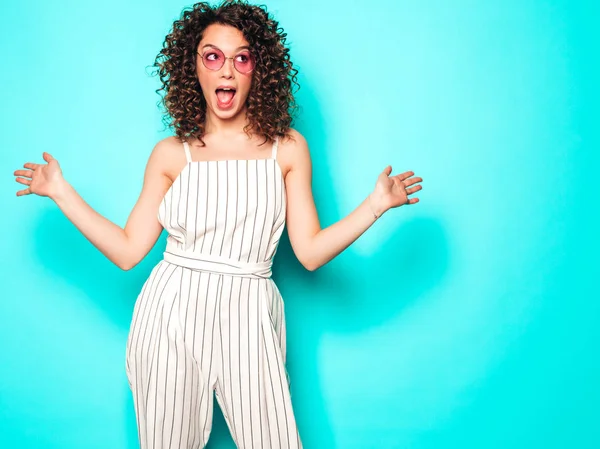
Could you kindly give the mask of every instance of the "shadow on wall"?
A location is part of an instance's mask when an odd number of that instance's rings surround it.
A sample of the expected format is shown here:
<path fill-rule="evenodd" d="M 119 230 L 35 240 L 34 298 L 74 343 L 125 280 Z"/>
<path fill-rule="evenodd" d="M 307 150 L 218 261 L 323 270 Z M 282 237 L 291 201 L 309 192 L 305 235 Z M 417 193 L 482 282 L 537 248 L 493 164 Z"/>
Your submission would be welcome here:
<path fill-rule="evenodd" d="M 403 310 L 415 303 L 433 288 L 437 287 L 446 275 L 449 259 L 448 239 L 442 223 L 436 217 L 417 217 L 403 221 L 389 236 L 382 233 L 379 246 L 368 259 L 353 252 L 352 245 L 333 261 L 314 272 L 307 271 L 298 262 L 291 247 L 288 234 L 284 232 L 274 263 L 274 278 L 282 293 L 286 306 L 286 318 L 288 326 L 288 369 L 291 375 L 292 389 L 299 428 L 305 447 L 336 447 L 331 421 L 319 373 L 319 347 L 325 332 L 355 333 L 379 326 L 401 314 Z M 338 166 L 329 150 L 320 107 L 312 89 L 304 87 L 298 97 L 305 111 L 309 111 L 310 123 L 299 122 L 297 128 L 306 138 L 310 145 L 315 177 L 313 185 L 327 186 L 332 182 L 328 178 L 328 167 Z M 319 210 L 335 211 L 335 216 L 343 217 L 331 189 L 315 189 L 314 196 Z M 406 210 L 392 210 L 388 215 L 401 214 Z M 302 80 L 302 85 L 306 86 L 306 80 Z M 375 232 L 374 228 L 366 232 Z"/>
<path fill-rule="evenodd" d="M 58 209 L 53 209 L 38 221 L 39 225 L 34 235 L 36 252 L 42 266 L 58 278 L 67 279 L 69 283 L 85 293 L 92 300 L 92 304 L 112 319 L 121 329 L 128 329 L 131 321 L 134 303 L 145 281 L 153 267 L 162 257 L 164 245 L 165 236 L 161 236 L 158 244 L 139 265 L 129 272 L 125 272 L 116 266 L 101 253 L 78 231 Z"/>
<path fill-rule="evenodd" d="M 348 289 L 353 292 L 350 296 L 342 297 L 330 306 L 340 319 L 332 322 L 336 331 L 355 332 L 381 325 L 401 314 L 404 309 L 413 305 L 425 294 L 439 285 L 446 275 L 449 259 L 448 240 L 443 227 L 439 220 L 429 217 L 418 217 L 400 224 L 393 234 L 380 242 L 380 246 L 368 260 L 358 260 L 359 255 L 352 258 L 355 262 L 348 268 Z"/>
<path fill-rule="evenodd" d="M 418 302 L 421 297 L 440 284 L 447 270 L 448 258 L 447 240 L 442 227 L 437 220 L 429 218 L 418 218 L 400 225 L 394 234 L 385 240 L 374 255 L 365 260 L 356 255 L 350 255 L 352 262 L 348 267 L 341 264 L 327 265 L 314 272 L 306 271 L 295 258 L 286 232 L 282 239 L 274 268 L 276 281 L 280 288 L 286 304 L 286 317 L 288 328 L 288 369 L 291 375 L 293 396 L 298 422 L 305 447 L 336 447 L 330 416 L 320 377 L 319 350 L 324 334 L 332 332 L 352 334 L 380 326 L 402 314 L 403 310 Z M 311 431 L 302 433 L 303 428 Z M 302 337 L 294 339 L 294 335 Z"/>
<path fill-rule="evenodd" d="M 58 208 L 50 211 L 38 221 L 39 225 L 34 233 L 36 252 L 42 266 L 55 277 L 66 280 L 90 298 L 90 306 L 98 308 L 121 329 L 128 330 L 131 322 L 134 305 L 144 283 L 155 265 L 161 260 L 166 242 L 166 233 L 163 233 L 155 246 L 142 262 L 131 271 L 126 272 L 117 267 L 93 246 L 68 220 Z M 136 419 L 132 395 L 124 373 L 123 379 L 125 416 L 125 447 L 132 449 L 139 448 Z M 125 354 L 125 342 L 123 342 L 123 358 Z"/>

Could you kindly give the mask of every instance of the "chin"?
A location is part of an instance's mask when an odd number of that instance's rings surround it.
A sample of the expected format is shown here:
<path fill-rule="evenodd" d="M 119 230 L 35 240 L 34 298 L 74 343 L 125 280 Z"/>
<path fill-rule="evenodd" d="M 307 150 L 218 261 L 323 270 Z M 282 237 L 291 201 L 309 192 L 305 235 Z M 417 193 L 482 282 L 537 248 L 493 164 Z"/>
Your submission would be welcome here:
<path fill-rule="evenodd" d="M 225 120 L 230 120 L 236 118 L 241 115 L 246 115 L 246 108 L 242 106 L 243 107 L 238 107 L 234 106 L 227 110 L 222 110 L 216 106 L 211 108 L 213 113 L 218 119 Z"/>

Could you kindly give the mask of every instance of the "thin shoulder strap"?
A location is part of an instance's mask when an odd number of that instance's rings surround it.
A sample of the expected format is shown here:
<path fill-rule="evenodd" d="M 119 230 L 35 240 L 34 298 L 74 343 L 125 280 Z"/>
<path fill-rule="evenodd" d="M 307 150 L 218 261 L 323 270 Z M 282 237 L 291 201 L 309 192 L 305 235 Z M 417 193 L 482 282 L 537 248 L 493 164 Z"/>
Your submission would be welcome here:
<path fill-rule="evenodd" d="M 188 163 L 191 162 L 192 162 L 191 156 L 188 143 L 185 141 L 184 140 L 183 144 L 186 157 Z"/>
<path fill-rule="evenodd" d="M 272 159 L 276 159 L 277 155 L 277 151 L 278 147 L 279 138 L 280 137 L 276 136 L 272 147 Z"/>

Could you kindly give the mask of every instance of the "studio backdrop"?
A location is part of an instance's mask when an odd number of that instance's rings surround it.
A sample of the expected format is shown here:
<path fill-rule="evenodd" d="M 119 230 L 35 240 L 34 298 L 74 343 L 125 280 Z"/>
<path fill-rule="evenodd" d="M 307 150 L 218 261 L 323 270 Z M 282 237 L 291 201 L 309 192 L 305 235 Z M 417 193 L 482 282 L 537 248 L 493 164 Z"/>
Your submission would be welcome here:
<path fill-rule="evenodd" d="M 419 204 L 389 211 L 350 248 L 318 271 L 308 272 L 297 261 L 285 234 L 275 259 L 274 278 L 285 300 L 292 398 L 303 443 L 307 449 L 409 448 L 414 449 L 591 449 L 600 447 L 600 389 L 599 212 L 599 3 L 591 0 L 421 1 L 266 0 L 267 7 L 285 30 L 301 88 L 296 95 L 300 110 L 294 125 L 308 140 L 313 163 L 313 189 L 322 227 L 329 226 L 352 211 L 372 190 L 378 174 L 390 163 L 395 173 L 411 169 L 424 180 Z M 43 150 L 58 158 L 66 178 L 95 210 L 123 227 L 141 189 L 145 164 L 155 143 L 173 133 L 162 125 L 152 65 L 173 22 L 188 4 L 171 0 L 33 1 L 3 1 L 0 7 L 1 68 L 0 235 L 0 447 L 26 449 L 134 449 L 138 445 L 134 409 L 125 373 L 125 346 L 135 299 L 150 270 L 162 258 L 165 234 L 144 261 L 131 271 L 121 271 L 97 251 L 47 198 L 14 195 L 21 187 L 11 173 L 27 162 L 42 162 Z M 234 448 L 222 416 L 216 415 L 209 448 Z"/>

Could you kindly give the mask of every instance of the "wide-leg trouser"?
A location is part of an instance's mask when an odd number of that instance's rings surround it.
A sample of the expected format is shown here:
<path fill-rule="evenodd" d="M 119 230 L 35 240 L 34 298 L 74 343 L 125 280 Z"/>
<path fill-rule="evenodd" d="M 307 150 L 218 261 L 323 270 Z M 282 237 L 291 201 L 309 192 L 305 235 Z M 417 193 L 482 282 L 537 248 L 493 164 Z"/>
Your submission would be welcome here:
<path fill-rule="evenodd" d="M 128 377 L 134 400 L 141 449 L 196 449 L 206 446 L 212 426 L 214 391 L 237 448 L 273 449 L 302 448 L 292 407 L 287 372 L 285 368 L 285 325 L 283 300 L 274 282 L 270 279 L 230 275 L 187 268 L 163 260 L 154 269 L 144 285 L 135 305 L 127 346 L 126 364 Z"/>

